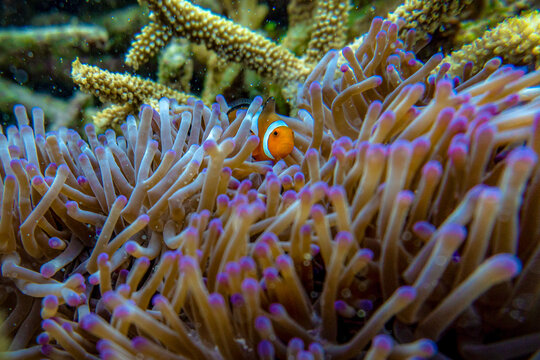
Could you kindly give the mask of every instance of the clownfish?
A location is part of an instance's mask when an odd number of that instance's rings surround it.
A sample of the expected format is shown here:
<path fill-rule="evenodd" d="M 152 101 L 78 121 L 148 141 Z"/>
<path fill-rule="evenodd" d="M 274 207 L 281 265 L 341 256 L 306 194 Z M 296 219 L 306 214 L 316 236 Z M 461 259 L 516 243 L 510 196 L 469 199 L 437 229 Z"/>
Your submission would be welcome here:
<path fill-rule="evenodd" d="M 294 145 L 294 134 L 292 130 L 275 112 L 275 99 L 271 96 L 262 107 L 253 116 L 251 126 L 251 132 L 259 137 L 259 143 L 252 155 L 255 161 L 259 161 L 270 160 L 276 162 L 286 157 L 293 151 Z M 230 121 L 234 120 L 237 111 L 241 109 L 247 109 L 250 103 L 242 102 L 231 107 L 227 113 Z"/>

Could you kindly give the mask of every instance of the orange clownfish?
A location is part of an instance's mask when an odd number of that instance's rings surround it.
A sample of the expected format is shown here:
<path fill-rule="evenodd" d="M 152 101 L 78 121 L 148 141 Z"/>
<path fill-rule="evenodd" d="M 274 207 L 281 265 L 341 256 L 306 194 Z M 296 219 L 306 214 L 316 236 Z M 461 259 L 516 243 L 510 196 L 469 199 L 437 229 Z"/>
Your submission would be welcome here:
<path fill-rule="evenodd" d="M 286 157 L 293 151 L 294 145 L 294 134 L 292 130 L 275 112 L 275 101 L 273 97 L 270 97 L 257 113 L 253 115 L 251 127 L 251 132 L 259 137 L 259 144 L 252 154 L 253 158 L 257 161 L 272 160 L 274 163 Z M 241 103 L 232 107 L 227 114 L 232 121 L 236 116 L 236 111 L 240 109 L 247 109 L 249 104 Z"/>

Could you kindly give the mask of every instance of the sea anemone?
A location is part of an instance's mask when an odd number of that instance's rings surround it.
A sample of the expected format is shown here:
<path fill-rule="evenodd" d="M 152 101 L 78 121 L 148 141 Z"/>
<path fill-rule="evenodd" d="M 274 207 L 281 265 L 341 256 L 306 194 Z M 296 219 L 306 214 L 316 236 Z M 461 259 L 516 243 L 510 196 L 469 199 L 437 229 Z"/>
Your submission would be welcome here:
<path fill-rule="evenodd" d="M 272 359 L 429 358 L 439 350 L 440 356 L 493 359 L 524 356 L 537 352 L 540 339 L 539 315 L 540 209 L 537 199 L 540 192 L 540 90 L 540 72 L 526 73 L 493 59 L 474 77 L 449 78 L 438 54 L 422 64 L 398 38 L 398 25 L 376 18 L 358 50 L 329 51 L 298 90 L 298 117 L 281 117 L 295 132 L 295 151 L 275 164 L 250 159 L 259 139 L 250 134 L 250 123 L 263 101 L 257 96 L 248 108 L 229 121 L 229 105 L 222 96 L 210 108 L 193 99 L 183 106 L 163 97 L 155 109 L 143 105 L 137 119 L 131 115 L 121 126 L 122 136 L 110 130 L 98 136 L 92 124 L 85 127 L 86 141 L 70 128 L 46 133 L 42 110 L 32 109 L 32 128 L 23 106 L 14 107 L 19 126 L 8 127 L 0 136 L 1 209 L 0 230 L 2 306 L 12 309 L 1 330 L 14 338 L 5 358 L 129 359 L 133 357 L 179 359 L 251 358 Z"/>

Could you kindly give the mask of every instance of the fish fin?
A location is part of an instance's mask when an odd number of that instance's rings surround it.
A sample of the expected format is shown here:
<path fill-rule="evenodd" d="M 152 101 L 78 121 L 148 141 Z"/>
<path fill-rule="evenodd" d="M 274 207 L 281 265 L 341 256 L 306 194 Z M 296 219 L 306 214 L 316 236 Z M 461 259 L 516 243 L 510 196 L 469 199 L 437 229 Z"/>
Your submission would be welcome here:
<path fill-rule="evenodd" d="M 263 160 L 262 159 L 262 155 L 260 149 L 260 145 L 258 145 L 253 152 L 252 155 L 254 159 L 254 160 L 259 161 Z"/>
<path fill-rule="evenodd" d="M 261 116 L 262 116 L 269 119 L 270 115 L 275 114 L 275 101 L 274 97 L 269 97 L 265 103 L 262 111 Z"/>
<path fill-rule="evenodd" d="M 227 111 L 227 115 L 236 110 L 242 109 L 246 109 L 246 111 L 251 103 L 252 102 L 248 99 L 240 99 L 233 101 L 229 106 L 229 110 Z"/>
<path fill-rule="evenodd" d="M 275 119 L 273 119 L 277 116 L 275 112 L 275 101 L 273 97 L 269 97 L 257 118 L 257 125 L 258 135 L 261 141 L 263 141 L 266 130 Z"/>

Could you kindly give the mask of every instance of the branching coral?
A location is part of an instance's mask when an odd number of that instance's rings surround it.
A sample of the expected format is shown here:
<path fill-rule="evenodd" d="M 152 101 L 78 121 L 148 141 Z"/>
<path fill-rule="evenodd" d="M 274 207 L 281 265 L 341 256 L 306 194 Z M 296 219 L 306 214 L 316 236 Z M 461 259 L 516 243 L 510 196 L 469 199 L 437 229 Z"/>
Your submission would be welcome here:
<path fill-rule="evenodd" d="M 508 63 L 523 66 L 533 66 L 540 69 L 540 36 L 537 31 L 540 26 L 540 14 L 537 10 L 526 15 L 512 18 L 505 21 L 493 29 L 485 32 L 482 37 L 452 53 L 445 59 L 451 66 L 451 74 L 460 75 L 468 62 L 472 62 L 473 66 L 472 71 L 474 74 L 480 70 L 479 64 L 483 64 L 495 56 L 501 57 L 504 63 Z"/>
<path fill-rule="evenodd" d="M 241 90 L 250 94 L 255 82 L 259 82 L 261 78 L 239 80 L 237 76 L 245 70 L 255 71 L 268 81 L 261 86 L 267 88 L 263 91 L 285 98 L 295 114 L 297 107 L 295 102 L 297 86 L 304 81 L 317 62 L 330 50 L 341 48 L 345 43 L 350 6 L 347 1 L 335 0 L 312 2 L 292 2 L 289 8 L 290 20 L 289 29 L 281 45 L 260 34 L 252 28 L 261 22 L 264 15 L 264 9 L 246 1 L 239 11 L 233 11 L 233 3 L 223 3 L 230 20 L 186 0 L 151 0 L 148 5 L 151 11 L 149 15 L 150 22 L 135 39 L 126 57 L 126 63 L 136 69 L 153 57 L 175 37 L 184 38 L 195 44 L 202 44 L 206 49 L 191 47 L 207 68 L 201 99 L 208 105 L 213 102 L 217 93 L 226 91 L 232 86 L 244 82 L 247 88 Z M 423 48 L 430 40 L 434 39 L 425 52 L 428 57 L 442 45 L 445 52 L 451 49 L 452 39 L 461 21 L 476 16 L 485 4 L 481 2 L 455 0 L 450 2 L 438 1 L 408 1 L 388 15 L 388 19 L 398 25 L 398 36 L 407 44 L 403 49 L 417 51 Z M 465 55 L 458 51 L 446 59 L 454 68 L 450 74 L 469 76 L 482 68 L 491 57 L 492 53 L 480 55 L 483 50 L 477 46 L 477 52 L 464 49 Z M 530 57 L 524 49 L 535 48 L 534 34 L 528 37 L 529 29 L 525 34 L 515 35 L 511 43 L 495 41 L 496 54 L 510 51 L 513 44 L 520 44 L 518 52 L 504 60 L 516 64 L 529 63 Z M 134 107 L 118 102 L 115 108 L 106 110 L 95 117 L 100 127 L 120 122 L 128 112 L 134 113 Z M 365 41 L 364 36 L 360 36 L 349 45 L 355 51 Z M 307 10 L 301 18 L 293 9 L 294 3 Z M 174 45 L 161 57 L 161 61 L 171 64 L 166 59 L 173 54 Z M 477 60 L 472 70 L 462 64 L 473 59 Z M 191 74 L 189 67 L 185 70 L 175 69 L 180 74 Z M 234 91 L 233 96 L 247 96 Z M 305 16 L 312 17 L 312 21 L 306 21 Z M 254 7 L 251 12 L 246 10 L 248 6 Z M 523 23 L 527 23 L 528 19 L 518 19 Z M 184 59 L 183 54 L 179 54 L 179 59 Z M 528 28 L 535 28 L 533 23 Z M 168 78 L 161 76 L 161 81 Z M 389 47 L 386 52 L 394 50 Z M 121 114 L 114 118 L 115 113 Z"/>
<path fill-rule="evenodd" d="M 325 53 L 333 49 L 338 49 L 345 45 L 345 38 L 346 28 L 350 6 L 348 1 L 320 0 L 317 4 L 315 15 L 313 19 L 313 28 L 310 41 L 306 53 L 305 60 L 309 63 L 315 63 L 319 61 Z"/>
<path fill-rule="evenodd" d="M 414 42 L 419 41 L 424 43 L 430 38 L 437 34 L 444 36 L 448 36 L 454 32 L 459 25 L 459 21 L 466 19 L 479 10 L 484 5 L 484 1 L 462 0 L 457 0 L 445 1 L 437 0 L 433 1 L 427 0 L 407 0 L 388 16 L 389 21 L 397 22 L 399 18 L 405 21 L 400 31 L 404 37 L 408 30 L 414 30 Z"/>
<path fill-rule="evenodd" d="M 283 81 L 297 79 L 308 73 L 309 69 L 305 64 L 286 49 L 276 45 L 266 38 L 244 27 L 201 8 L 185 0 L 167 1 L 156 0 L 149 2 L 150 9 L 154 12 L 155 21 L 146 26 L 138 37 L 127 56 L 127 63 L 135 68 L 166 43 L 163 36 L 155 36 L 156 29 L 160 29 L 159 34 L 169 31 L 176 36 L 185 37 L 191 41 L 204 44 L 225 60 L 241 63 L 248 67 L 274 79 Z M 161 41 L 153 41 L 154 36 Z M 146 50 L 151 48 L 151 52 Z"/>
<path fill-rule="evenodd" d="M 535 7 L 535 1 L 519 0 L 521 1 L 511 1 L 495 0 L 493 1 L 485 2 L 480 12 L 478 12 L 474 18 L 461 24 L 460 28 L 453 41 L 453 47 L 456 48 L 472 43 L 476 39 L 481 37 L 485 30 L 494 28 L 505 20 L 521 14 L 523 12 Z"/>
<path fill-rule="evenodd" d="M 125 118 L 144 103 L 150 103 L 155 104 L 159 98 L 166 96 L 181 103 L 185 103 L 189 97 L 185 93 L 177 91 L 161 84 L 135 76 L 127 74 L 112 73 L 94 66 L 83 64 L 77 59 L 72 63 L 72 76 L 73 80 L 82 90 L 94 94 L 104 103 L 115 103 L 116 105 L 110 108 L 104 110 L 94 118 L 94 122 L 99 127 L 113 126 L 121 119 Z"/>
<path fill-rule="evenodd" d="M 250 121 L 263 102 L 259 96 L 231 121 L 226 114 L 229 106 L 222 96 L 210 109 L 200 101 L 179 105 L 163 97 L 155 110 L 144 105 L 137 119 L 131 115 L 121 126 L 122 137 L 109 130 L 98 137 L 92 124 L 85 127 L 86 141 L 71 129 L 45 133 L 42 112 L 34 109 L 32 128 L 23 107 L 14 108 L 19 124 L 0 135 L 2 194 L 1 203 L 2 305 L 14 307 L 3 330 L 16 338 L 5 356 L 65 358 L 204 358 L 322 359 L 431 357 L 438 342 L 446 355 L 478 359 L 502 355 L 523 356 L 538 351 L 540 286 L 536 269 L 540 258 L 539 234 L 540 148 L 540 72 L 525 73 L 492 60 L 478 75 L 461 82 L 445 76 L 446 67 L 430 75 L 443 58 L 438 54 L 424 64 L 405 51 L 395 24 L 376 18 L 359 50 L 342 49 L 346 61 L 336 75 L 337 51 L 329 51 L 298 90 L 299 118 L 282 118 L 296 132 L 294 153 L 274 165 L 249 158 L 259 139 L 249 135 Z"/>

